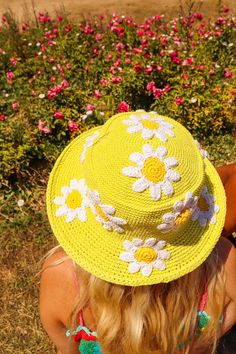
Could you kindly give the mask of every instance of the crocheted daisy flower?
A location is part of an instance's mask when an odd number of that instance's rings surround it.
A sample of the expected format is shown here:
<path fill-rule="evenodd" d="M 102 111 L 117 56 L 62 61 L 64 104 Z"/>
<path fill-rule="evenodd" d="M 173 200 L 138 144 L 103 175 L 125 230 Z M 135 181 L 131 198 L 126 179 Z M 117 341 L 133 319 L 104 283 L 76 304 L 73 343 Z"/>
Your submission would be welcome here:
<path fill-rule="evenodd" d="M 215 224 L 216 222 L 216 216 L 215 214 L 219 211 L 220 207 L 216 204 L 215 203 L 215 198 L 212 194 L 208 194 L 207 187 L 203 185 L 202 189 L 201 194 L 199 198 L 195 209 L 191 217 L 192 221 L 198 220 L 200 225 L 203 227 L 207 224 L 208 220 L 210 224 Z"/>
<path fill-rule="evenodd" d="M 129 273 L 137 273 L 139 270 L 145 276 L 150 276 L 152 272 L 153 268 L 155 268 L 163 271 L 167 268 L 163 260 L 166 260 L 170 258 L 170 252 L 162 249 L 166 246 L 166 241 L 162 240 L 158 241 L 154 238 L 150 238 L 145 241 L 140 239 L 136 238 L 131 241 L 126 240 L 122 243 L 126 251 L 120 254 L 120 259 L 126 262 L 130 263 L 128 269 Z"/>
<path fill-rule="evenodd" d="M 179 201 L 175 203 L 173 207 L 174 211 L 175 212 L 170 212 L 163 215 L 163 217 L 164 223 L 157 226 L 157 229 L 164 233 L 171 231 L 175 231 L 177 230 L 187 222 L 195 209 L 198 201 L 198 197 L 194 196 L 193 196 L 191 192 L 187 192 L 184 201 Z"/>
<path fill-rule="evenodd" d="M 87 149 L 93 145 L 94 144 L 94 140 L 99 136 L 99 132 L 94 132 L 94 134 L 90 136 L 85 139 L 86 142 L 85 142 L 83 150 L 80 156 L 80 160 L 82 164 L 84 162 Z"/>
<path fill-rule="evenodd" d="M 201 144 L 196 140 L 194 140 L 194 141 L 200 152 L 203 158 L 209 158 L 209 153 L 205 150 L 203 149 Z"/>
<path fill-rule="evenodd" d="M 120 233 L 124 232 L 124 229 L 119 225 L 124 225 L 128 223 L 123 219 L 112 215 L 115 213 L 115 208 L 109 205 L 102 204 L 99 194 L 97 191 L 90 191 L 89 189 L 88 193 L 88 197 L 90 202 L 90 207 L 93 212 L 96 216 L 96 220 L 101 224 L 102 224 L 105 229 L 110 231 L 114 230 Z"/>
<path fill-rule="evenodd" d="M 61 205 L 59 209 L 57 209 L 56 214 L 57 217 L 61 217 L 62 215 L 66 215 L 66 222 L 71 222 L 77 217 L 80 221 L 85 222 L 87 219 L 86 214 L 85 207 L 88 206 L 88 202 L 86 196 L 87 187 L 86 187 L 84 179 L 78 180 L 74 179 L 70 181 L 70 186 L 63 186 L 61 189 L 62 196 L 59 196 L 54 199 L 54 204 Z"/>
<path fill-rule="evenodd" d="M 173 157 L 165 158 L 167 152 L 167 148 L 163 146 L 158 147 L 155 152 L 149 144 L 145 144 L 143 147 L 143 154 L 137 152 L 130 154 L 130 160 L 136 163 L 138 167 L 132 166 L 126 167 L 122 169 L 122 173 L 129 177 L 140 178 L 133 184 L 132 188 L 134 192 L 142 192 L 149 188 L 152 199 L 156 201 L 161 198 L 161 192 L 170 197 L 174 192 L 171 182 L 177 182 L 180 178 L 179 173 L 170 168 L 178 165 L 177 159 Z"/>
<path fill-rule="evenodd" d="M 172 136 L 172 137 L 176 134 L 172 131 L 173 127 L 173 125 L 165 121 L 162 117 L 157 115 L 155 116 L 146 113 L 139 115 L 134 114 L 130 115 L 130 119 L 122 121 L 130 127 L 126 130 L 130 133 L 142 132 L 142 137 L 146 139 L 150 139 L 154 136 L 155 136 L 163 142 L 165 142 L 168 140 L 166 135 Z"/>

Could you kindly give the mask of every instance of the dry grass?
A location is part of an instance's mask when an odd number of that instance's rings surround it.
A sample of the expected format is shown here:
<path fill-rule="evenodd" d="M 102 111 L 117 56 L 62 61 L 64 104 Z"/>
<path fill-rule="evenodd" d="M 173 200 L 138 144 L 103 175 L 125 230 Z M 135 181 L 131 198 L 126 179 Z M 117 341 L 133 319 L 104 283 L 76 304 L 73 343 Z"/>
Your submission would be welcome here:
<path fill-rule="evenodd" d="M 2 293 L 0 297 L 0 354 L 50 354 L 54 353 L 53 347 L 40 324 L 38 308 L 38 299 L 39 277 L 36 276 L 40 269 L 39 261 L 48 250 L 53 246 L 54 242 L 46 215 L 44 201 L 45 187 L 34 189 L 34 192 L 29 190 L 24 192 L 25 205 L 20 209 L 17 204 L 18 197 L 12 194 L 9 199 L 3 203 L 3 199 L 1 200 L 0 217 L 1 251 L 0 258 L 1 265 L 0 274 L 0 288 Z"/>

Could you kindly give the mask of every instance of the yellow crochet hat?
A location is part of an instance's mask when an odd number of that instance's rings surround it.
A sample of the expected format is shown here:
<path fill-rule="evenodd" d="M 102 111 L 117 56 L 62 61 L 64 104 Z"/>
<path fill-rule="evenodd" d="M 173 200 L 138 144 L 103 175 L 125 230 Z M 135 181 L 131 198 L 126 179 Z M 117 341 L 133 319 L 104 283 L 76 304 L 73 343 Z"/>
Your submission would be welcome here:
<path fill-rule="evenodd" d="M 59 157 L 51 173 L 47 190 L 47 211 L 54 234 L 65 252 L 80 266 L 97 277 L 112 283 L 135 286 L 169 282 L 190 272 L 202 264 L 211 252 L 219 238 L 224 224 L 226 205 L 224 188 L 215 169 L 206 156 L 205 152 L 199 148 L 191 135 L 181 124 L 165 116 L 161 116 L 154 112 L 137 111 L 118 114 L 109 119 L 104 125 L 85 132 L 71 142 Z"/>

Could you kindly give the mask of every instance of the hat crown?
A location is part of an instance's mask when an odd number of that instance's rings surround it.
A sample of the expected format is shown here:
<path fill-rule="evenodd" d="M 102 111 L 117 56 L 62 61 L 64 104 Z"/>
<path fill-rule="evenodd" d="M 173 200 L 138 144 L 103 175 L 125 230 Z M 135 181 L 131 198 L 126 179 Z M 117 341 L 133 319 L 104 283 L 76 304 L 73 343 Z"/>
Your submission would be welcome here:
<path fill-rule="evenodd" d="M 204 161 L 191 134 L 179 123 L 167 117 L 158 115 L 155 113 L 137 112 L 115 115 L 101 128 L 100 133 L 87 153 L 83 165 L 83 172 L 88 188 L 98 192 L 103 203 L 111 205 L 116 209 L 116 215 L 127 220 L 126 232 L 132 231 L 132 238 L 134 229 L 138 237 L 145 238 L 151 235 L 158 236 L 157 225 L 163 222 L 162 218 L 164 214 L 172 212 L 174 203 L 185 200 L 186 193 L 190 192 L 194 195 L 199 195 L 204 181 Z M 142 133 L 149 130 L 154 132 L 150 138 L 144 138 Z M 138 127 L 136 132 L 129 132 L 130 127 Z M 161 130 L 160 138 L 153 134 Z M 179 236 L 175 233 L 170 235 L 170 239 Z"/>

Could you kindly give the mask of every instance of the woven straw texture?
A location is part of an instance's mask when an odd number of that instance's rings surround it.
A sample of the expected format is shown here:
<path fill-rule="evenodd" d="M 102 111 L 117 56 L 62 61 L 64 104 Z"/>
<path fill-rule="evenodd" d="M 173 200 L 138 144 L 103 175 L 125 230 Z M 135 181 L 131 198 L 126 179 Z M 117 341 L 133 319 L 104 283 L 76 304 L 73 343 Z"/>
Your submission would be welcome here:
<path fill-rule="evenodd" d="M 172 125 L 173 136 L 166 134 L 162 140 L 155 135 L 148 138 L 143 137 L 141 131 L 128 132 L 129 125 L 123 121 L 129 120 L 132 114 L 141 119 L 145 112 L 136 112 L 118 114 L 109 119 L 103 126 L 95 128 L 82 134 L 71 142 L 62 153 L 58 159 L 50 175 L 47 192 L 47 210 L 50 223 L 57 240 L 65 251 L 76 263 L 89 272 L 100 278 L 112 283 L 135 286 L 146 285 L 165 282 L 169 282 L 190 272 L 202 264 L 211 252 L 219 238 L 224 224 L 226 205 L 224 189 L 216 170 L 207 158 L 203 158 L 190 133 L 179 123 L 167 117 L 162 117 L 164 121 Z M 179 162 L 169 169 L 178 174 L 179 178 L 174 177 L 170 182 L 173 191 L 161 190 L 161 195 L 154 200 L 148 187 L 140 192 L 134 191 L 134 184 L 139 178 L 131 177 L 124 173 L 124 168 L 138 166 L 131 154 L 138 153 L 143 154 L 144 145 L 148 145 L 155 152 L 160 147 L 167 150 L 163 159 L 174 158 Z M 104 218 L 105 225 L 108 219 L 99 207 L 85 207 L 86 220 L 76 217 L 71 221 L 66 221 L 66 215 L 55 216 L 59 207 L 55 202 L 55 198 L 62 196 L 63 188 L 68 187 L 73 179 L 79 180 L 84 179 L 86 186 L 92 191 L 97 191 L 102 205 L 112 206 L 115 210 L 113 216 L 126 221 L 126 225 L 120 223 L 123 233 L 116 230 L 107 230 L 97 217 Z M 179 229 L 163 233 L 156 227 L 163 223 L 163 215 L 173 212 L 173 207 L 176 202 L 184 200 L 187 192 L 191 192 L 195 196 L 199 197 L 203 186 L 207 186 L 207 191 L 215 197 L 215 203 L 220 207 L 215 214 L 216 222 L 212 223 L 207 222 L 205 226 L 201 226 L 198 220 L 187 219 Z M 120 258 L 121 253 L 126 251 L 124 247 L 124 241 L 131 241 L 136 238 L 144 241 L 151 238 L 156 238 L 157 242 L 162 240 L 166 242 L 164 249 L 171 254 L 169 258 L 164 260 L 165 269 L 158 269 L 154 266 L 150 275 L 145 277 L 140 271 L 133 273 L 128 272 L 129 264 Z M 165 178 L 163 173 L 163 163 L 160 163 L 158 172 L 155 159 L 149 159 L 141 171 L 145 177 L 155 182 Z M 155 113 L 150 113 L 148 117 L 157 117 Z M 89 145 L 87 139 L 93 139 Z"/>

